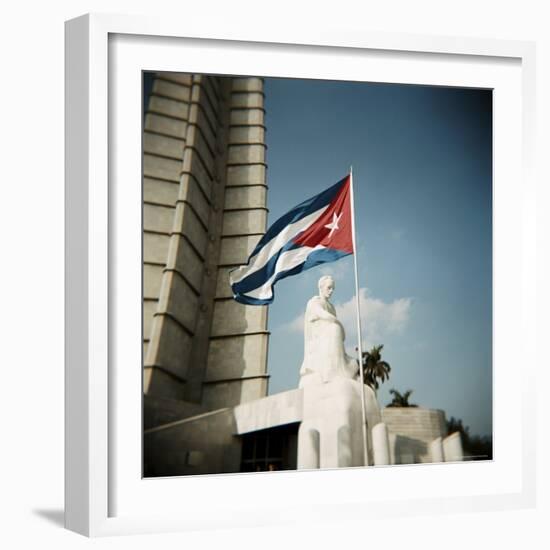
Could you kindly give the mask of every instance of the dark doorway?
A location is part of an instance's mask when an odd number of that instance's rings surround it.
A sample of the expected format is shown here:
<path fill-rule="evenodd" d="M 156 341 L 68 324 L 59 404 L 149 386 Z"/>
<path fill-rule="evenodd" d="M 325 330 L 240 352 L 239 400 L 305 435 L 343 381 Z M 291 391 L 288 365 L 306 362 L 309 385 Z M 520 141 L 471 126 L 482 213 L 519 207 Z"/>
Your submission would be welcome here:
<path fill-rule="evenodd" d="M 242 440 L 241 471 L 246 472 L 275 471 L 280 470 L 295 470 L 297 466 L 297 438 L 299 423 L 295 423 L 254 432 L 241 436 Z"/>

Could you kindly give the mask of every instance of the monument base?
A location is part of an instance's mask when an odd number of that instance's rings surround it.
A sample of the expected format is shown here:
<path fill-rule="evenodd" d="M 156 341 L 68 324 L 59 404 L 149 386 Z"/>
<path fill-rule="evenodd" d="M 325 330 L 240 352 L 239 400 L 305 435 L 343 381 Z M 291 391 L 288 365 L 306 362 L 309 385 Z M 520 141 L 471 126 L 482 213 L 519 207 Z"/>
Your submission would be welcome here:
<path fill-rule="evenodd" d="M 364 466 L 363 446 L 361 385 L 359 381 L 343 378 L 337 378 L 322 384 L 303 384 L 303 407 L 302 420 L 298 433 L 298 469 L 310 469 Z M 381 422 L 380 411 L 375 392 L 369 386 L 363 386 L 365 400 L 368 434 L 375 425 Z M 367 442 L 369 464 L 373 463 L 372 443 L 369 436 Z"/>

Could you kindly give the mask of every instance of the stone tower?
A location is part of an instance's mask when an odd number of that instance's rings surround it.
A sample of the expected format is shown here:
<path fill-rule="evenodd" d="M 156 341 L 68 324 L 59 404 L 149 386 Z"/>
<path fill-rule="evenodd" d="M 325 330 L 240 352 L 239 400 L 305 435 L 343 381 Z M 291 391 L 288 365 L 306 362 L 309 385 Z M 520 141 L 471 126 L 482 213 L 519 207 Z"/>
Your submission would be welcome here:
<path fill-rule="evenodd" d="M 267 395 L 267 307 L 241 305 L 233 300 L 228 281 L 229 270 L 245 262 L 256 243 L 265 232 L 267 219 L 264 106 L 263 80 L 259 78 L 225 77 L 172 73 L 155 73 L 145 112 L 143 142 L 143 353 L 146 428 L 213 410 L 233 406 Z"/>

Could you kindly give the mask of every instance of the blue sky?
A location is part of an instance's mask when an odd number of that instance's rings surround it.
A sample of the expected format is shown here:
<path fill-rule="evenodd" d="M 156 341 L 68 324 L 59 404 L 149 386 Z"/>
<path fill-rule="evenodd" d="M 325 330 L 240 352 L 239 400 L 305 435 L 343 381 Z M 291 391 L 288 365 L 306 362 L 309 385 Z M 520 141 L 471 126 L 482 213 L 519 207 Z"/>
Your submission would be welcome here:
<path fill-rule="evenodd" d="M 388 389 L 413 390 L 411 401 L 421 406 L 445 409 L 448 416 L 460 417 L 476 434 L 492 433 L 492 94 L 488 90 L 265 78 L 267 142 L 269 225 L 295 205 L 341 179 L 353 164 L 355 192 L 360 291 L 365 345 L 384 344 L 383 356 L 392 366 L 391 378 L 377 393 L 382 406 L 390 401 Z M 303 356 L 302 316 L 307 300 L 317 292 L 317 279 L 326 272 L 335 275 L 336 287 L 333 301 L 346 328 L 346 343 L 350 353 L 355 346 L 353 257 L 348 257 L 278 282 L 275 302 L 269 307 L 269 354 L 270 394 L 297 387 L 298 373 Z"/>

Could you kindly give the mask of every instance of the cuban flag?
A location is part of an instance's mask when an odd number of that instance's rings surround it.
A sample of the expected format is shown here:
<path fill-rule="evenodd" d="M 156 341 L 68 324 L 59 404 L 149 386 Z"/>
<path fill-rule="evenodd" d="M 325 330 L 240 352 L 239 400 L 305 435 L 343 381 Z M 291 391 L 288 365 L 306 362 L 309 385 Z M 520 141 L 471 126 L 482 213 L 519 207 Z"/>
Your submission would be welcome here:
<path fill-rule="evenodd" d="M 351 193 L 351 176 L 349 175 L 321 193 L 299 204 L 275 222 L 261 239 L 248 259 L 247 264 L 230 271 L 230 283 L 235 301 L 249 305 L 264 305 L 272 303 L 274 299 L 274 285 L 279 280 L 306 270 L 323 263 L 332 262 L 353 253 Z"/>

